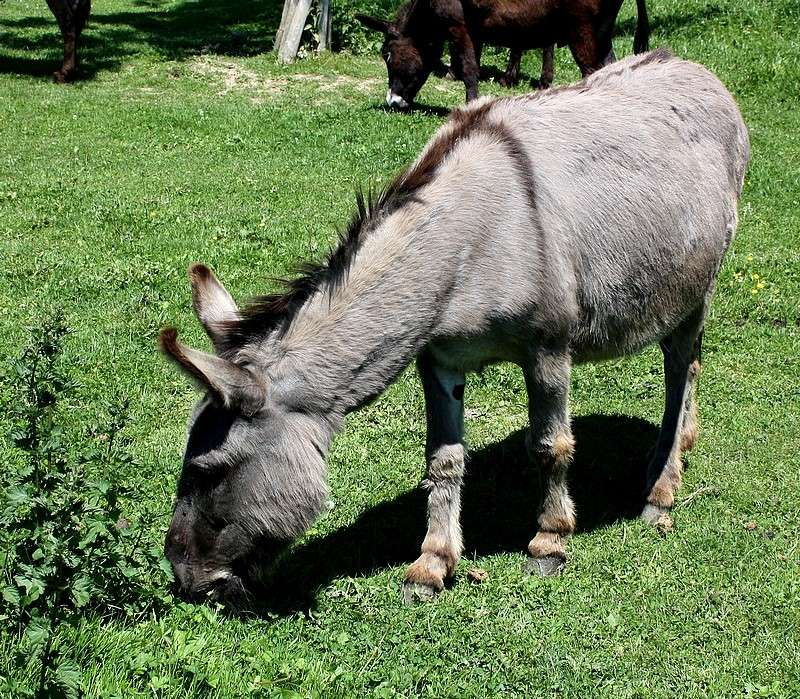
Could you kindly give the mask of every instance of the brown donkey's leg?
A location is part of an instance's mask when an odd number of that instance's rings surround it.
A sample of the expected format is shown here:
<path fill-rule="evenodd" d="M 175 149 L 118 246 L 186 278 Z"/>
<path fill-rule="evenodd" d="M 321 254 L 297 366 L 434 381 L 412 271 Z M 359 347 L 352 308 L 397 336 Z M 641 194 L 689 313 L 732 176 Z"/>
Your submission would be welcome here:
<path fill-rule="evenodd" d="M 53 77 L 56 82 L 63 83 L 73 79 L 77 66 L 77 47 L 80 36 L 90 13 L 90 0 L 47 0 L 48 4 L 58 23 L 61 31 L 64 44 L 64 56 L 61 68 L 54 73 Z"/>
<path fill-rule="evenodd" d="M 462 373 L 449 371 L 438 365 L 428 351 L 420 356 L 417 363 L 425 394 L 427 421 L 427 474 L 423 485 L 428 491 L 428 529 L 421 548 L 421 555 L 406 571 L 404 587 L 404 600 L 408 603 L 418 599 L 429 599 L 443 589 L 445 579 L 452 576 L 462 551 L 462 539 L 460 523 L 460 505 L 461 487 L 464 471 L 465 449 L 463 443 L 463 397 L 465 378 Z"/>
<path fill-rule="evenodd" d="M 648 468 L 646 503 L 641 515 L 644 520 L 653 523 L 664 522 L 674 502 L 674 496 L 681 483 L 682 477 L 681 451 L 692 447 L 697 433 L 696 410 L 694 399 L 694 386 L 699 370 L 700 335 L 703 319 L 703 313 L 696 313 L 660 343 L 664 356 L 665 382 L 665 409 L 655 452 Z"/>
<path fill-rule="evenodd" d="M 574 442 L 569 424 L 568 407 L 568 396 L 571 368 L 570 356 L 566 350 L 540 350 L 524 370 L 529 400 L 530 429 L 527 446 L 531 459 L 539 467 L 543 486 L 543 499 L 538 517 L 539 531 L 527 547 L 531 556 L 527 565 L 527 571 L 544 576 L 556 574 L 562 570 L 567 559 L 563 541 L 575 530 L 575 512 L 573 502 L 568 491 L 567 472 L 574 450 Z"/>
<path fill-rule="evenodd" d="M 499 80 L 499 84 L 505 87 L 510 87 L 515 86 L 519 83 L 520 75 L 521 62 L 523 54 L 523 50 L 516 48 L 511 48 L 509 55 L 509 59 L 506 70 Z"/>
<path fill-rule="evenodd" d="M 546 89 L 550 87 L 554 78 L 554 58 L 555 44 L 542 48 L 542 67 L 541 74 L 538 85 L 539 89 Z"/>
<path fill-rule="evenodd" d="M 466 91 L 466 103 L 478 98 L 479 66 L 473 41 L 464 25 L 456 25 L 449 28 L 451 51 L 451 65 L 455 73 L 460 75 L 465 85 Z"/>

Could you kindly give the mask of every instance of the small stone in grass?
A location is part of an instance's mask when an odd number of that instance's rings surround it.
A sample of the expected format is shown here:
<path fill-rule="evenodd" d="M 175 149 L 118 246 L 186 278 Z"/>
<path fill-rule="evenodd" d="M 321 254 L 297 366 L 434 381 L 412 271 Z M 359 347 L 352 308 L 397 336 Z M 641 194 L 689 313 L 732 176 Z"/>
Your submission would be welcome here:
<path fill-rule="evenodd" d="M 757 524 L 754 522 L 750 521 L 745 524 L 744 527 L 747 531 L 753 531 L 757 528 Z"/>
<path fill-rule="evenodd" d="M 485 570 L 478 568 L 471 568 L 467 574 L 467 578 L 472 582 L 476 584 L 482 583 L 488 578 L 488 574 Z"/>

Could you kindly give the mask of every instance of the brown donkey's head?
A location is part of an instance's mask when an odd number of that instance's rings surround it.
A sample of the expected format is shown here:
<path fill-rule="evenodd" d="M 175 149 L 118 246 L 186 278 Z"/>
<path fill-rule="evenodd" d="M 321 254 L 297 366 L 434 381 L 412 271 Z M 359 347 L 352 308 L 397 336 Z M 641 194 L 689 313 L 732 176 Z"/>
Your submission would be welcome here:
<path fill-rule="evenodd" d="M 356 19 L 368 28 L 381 32 L 384 36 L 381 54 L 386 64 L 388 72 L 388 88 L 386 98 L 387 107 L 409 109 L 419 91 L 431 73 L 440 63 L 442 44 L 441 40 L 437 41 L 422 34 L 409 32 L 406 28 L 408 24 L 406 17 L 409 11 L 408 5 L 399 10 L 397 21 L 391 22 L 361 14 L 356 14 Z"/>

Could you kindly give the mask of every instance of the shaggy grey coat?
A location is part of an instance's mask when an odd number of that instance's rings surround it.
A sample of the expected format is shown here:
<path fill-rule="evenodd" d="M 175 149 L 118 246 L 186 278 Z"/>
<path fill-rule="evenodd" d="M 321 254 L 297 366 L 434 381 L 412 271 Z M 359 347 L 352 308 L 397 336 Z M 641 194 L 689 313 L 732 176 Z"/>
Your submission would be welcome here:
<path fill-rule="evenodd" d="M 343 242 L 324 265 L 310 270 L 282 296 L 267 297 L 241 311 L 209 270 L 198 264 L 191 269 L 195 310 L 215 344 L 216 357 L 181 346 L 172 330 L 162 334 L 162 348 L 209 391 L 190 432 L 175 514 L 167 539 L 167 553 L 185 590 L 194 592 L 240 585 L 241 566 L 261 545 L 298 535 L 321 510 L 326 497 L 324 454 L 345 416 L 384 390 L 417 357 L 428 408 L 428 529 L 420 557 L 406 572 L 408 598 L 440 591 L 461 555 L 460 490 L 464 469 L 463 424 L 464 374 L 493 362 L 512 361 L 523 369 L 530 398 L 529 454 L 543 469 L 546 490 L 538 514 L 538 532 L 529 545 L 532 572 L 556 573 L 565 562 L 564 540 L 575 530 L 575 514 L 565 475 L 573 450 L 567 403 L 571 364 L 629 354 L 658 341 L 665 354 L 666 402 L 660 436 L 648 471 L 647 520 L 666 517 L 681 478 L 680 452 L 692 446 L 697 432 L 693 394 L 703 324 L 721 262 L 736 229 L 738 201 L 749 156 L 748 134 L 733 98 L 707 69 L 659 51 L 619 61 L 572 86 L 519 97 L 476 101 L 454 112 L 410 168 L 400 175 L 373 206 L 360 211 Z"/>

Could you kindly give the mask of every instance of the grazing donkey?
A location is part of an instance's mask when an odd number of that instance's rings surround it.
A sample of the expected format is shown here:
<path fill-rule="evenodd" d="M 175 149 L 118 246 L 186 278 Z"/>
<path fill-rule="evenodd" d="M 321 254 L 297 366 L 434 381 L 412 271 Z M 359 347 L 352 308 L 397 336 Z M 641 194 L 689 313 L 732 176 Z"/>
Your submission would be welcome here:
<path fill-rule="evenodd" d="M 254 555 L 267 560 L 310 525 L 327 503 L 325 454 L 347 415 L 380 394 L 415 357 L 426 398 L 428 527 L 420 556 L 405 573 L 407 597 L 434 595 L 454 571 L 461 554 L 460 493 L 465 467 L 463 404 L 465 373 L 498 361 L 512 361 L 523 369 L 530 400 L 528 450 L 545 477 L 537 532 L 528 546 L 533 573 L 557 573 L 565 563 L 565 542 L 577 523 L 566 480 L 573 449 L 567 399 L 572 364 L 629 354 L 658 341 L 664 352 L 666 403 L 660 434 L 649 467 L 644 519 L 654 521 L 668 513 L 681 478 L 681 450 L 691 448 L 697 431 L 693 386 L 699 370 L 700 339 L 716 276 L 737 225 L 737 205 L 749 156 L 748 135 L 737 106 L 723 85 L 705 68 L 660 51 L 621 61 L 572 86 L 527 96 L 479 101 L 454 112 L 410 168 L 400 174 L 374 203 L 363 203 L 339 246 L 322 265 L 312 266 L 282 294 L 264 297 L 242 310 L 205 265 L 190 267 L 194 310 L 215 346 L 213 355 L 180 344 L 173 329 L 161 331 L 161 349 L 207 391 L 192 418 L 166 550 L 184 594 L 193 597 L 209 594 L 222 599 L 241 590 Z"/>
<path fill-rule="evenodd" d="M 387 65 L 389 85 L 386 98 L 388 106 L 407 110 L 431 73 L 441 65 L 441 57 L 445 41 L 450 43 L 453 73 L 465 82 L 467 101 L 477 98 L 481 50 L 484 43 L 513 49 L 504 80 L 511 84 L 518 73 L 522 50 L 543 48 L 542 86 L 546 88 L 552 80 L 553 45 L 569 45 L 575 60 L 584 77 L 615 59 L 612 46 L 613 29 L 623 0 L 408 0 L 398 11 L 393 22 L 362 15 L 355 16 L 363 25 L 385 34 L 381 53 Z M 644 0 L 636 0 L 638 17 L 633 50 L 639 53 L 647 50 L 650 29 Z"/>

